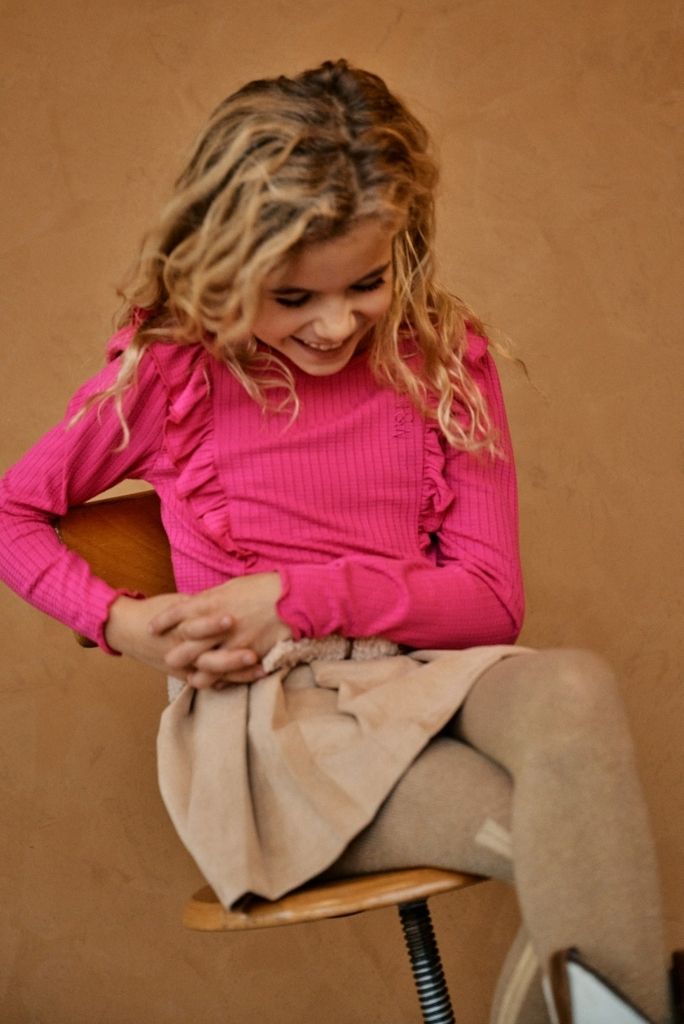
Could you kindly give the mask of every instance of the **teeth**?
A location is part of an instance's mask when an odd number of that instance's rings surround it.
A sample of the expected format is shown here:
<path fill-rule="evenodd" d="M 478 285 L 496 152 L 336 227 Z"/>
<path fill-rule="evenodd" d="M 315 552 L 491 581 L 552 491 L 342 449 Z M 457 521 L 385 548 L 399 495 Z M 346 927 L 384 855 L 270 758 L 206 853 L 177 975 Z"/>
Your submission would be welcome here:
<path fill-rule="evenodd" d="M 334 346 L 326 346 L 316 345 L 312 343 L 303 341 L 300 339 L 296 339 L 306 346 L 315 350 L 323 352 L 329 352 L 336 351 L 342 348 L 344 343 L 340 345 Z"/>

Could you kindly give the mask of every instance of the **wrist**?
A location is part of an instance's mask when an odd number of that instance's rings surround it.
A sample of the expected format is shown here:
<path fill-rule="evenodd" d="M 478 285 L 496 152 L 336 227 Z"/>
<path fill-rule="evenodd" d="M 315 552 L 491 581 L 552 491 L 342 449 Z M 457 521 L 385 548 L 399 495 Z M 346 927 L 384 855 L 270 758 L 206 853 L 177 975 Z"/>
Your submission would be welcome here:
<path fill-rule="evenodd" d="M 105 641 L 111 650 L 120 653 L 126 653 L 127 640 L 130 634 L 131 614 L 138 610 L 139 600 L 126 595 L 118 595 L 110 605 L 107 619 L 105 623 L 103 633 Z"/>
<path fill-rule="evenodd" d="M 291 639 L 293 635 L 291 627 L 281 616 L 279 607 L 279 603 L 283 595 L 283 584 L 280 572 L 273 572 L 266 574 L 269 578 L 272 589 L 271 594 L 273 605 L 273 626 L 272 635 L 275 643 L 281 641 Z"/>

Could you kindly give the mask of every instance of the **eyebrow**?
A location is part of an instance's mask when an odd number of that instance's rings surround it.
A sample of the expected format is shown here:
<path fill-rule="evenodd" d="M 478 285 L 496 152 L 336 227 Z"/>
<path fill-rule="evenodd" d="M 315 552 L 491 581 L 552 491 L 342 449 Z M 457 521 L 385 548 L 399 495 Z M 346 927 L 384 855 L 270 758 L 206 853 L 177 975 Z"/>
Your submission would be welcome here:
<path fill-rule="evenodd" d="M 391 265 L 391 261 L 388 261 L 387 263 L 370 271 L 362 277 L 353 282 L 350 287 L 361 284 L 365 281 L 379 276 L 385 272 Z M 296 287 L 291 286 L 287 287 L 272 289 L 271 293 L 275 295 L 302 294 L 302 293 L 311 294 L 313 290 L 302 287 Z"/>

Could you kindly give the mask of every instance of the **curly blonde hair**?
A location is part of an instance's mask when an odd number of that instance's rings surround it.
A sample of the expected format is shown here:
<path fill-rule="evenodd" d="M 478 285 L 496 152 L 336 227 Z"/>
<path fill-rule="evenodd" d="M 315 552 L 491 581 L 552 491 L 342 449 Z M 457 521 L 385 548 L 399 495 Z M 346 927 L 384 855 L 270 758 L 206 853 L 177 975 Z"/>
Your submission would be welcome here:
<path fill-rule="evenodd" d="M 114 386 L 99 398 L 114 397 L 127 441 L 127 429 L 122 412 L 122 393 L 133 380 L 144 350 L 154 341 L 203 346 L 230 368 L 254 399 L 266 406 L 268 389 L 285 385 L 295 415 L 298 407 L 293 375 L 277 355 L 260 353 L 251 334 L 265 277 L 300 247 L 340 237 L 362 218 L 375 217 L 399 227 L 393 239 L 394 287 L 390 309 L 375 327 L 369 358 L 375 376 L 409 397 L 424 415 L 436 418 L 448 443 L 465 450 L 497 452 L 497 439 L 482 395 L 463 363 L 466 324 L 482 335 L 485 326 L 465 303 L 439 286 L 434 279 L 434 191 L 438 174 L 426 129 L 376 75 L 338 59 L 295 76 L 253 81 L 224 100 L 211 115 L 158 221 L 146 237 L 128 287 L 122 293 L 125 302 L 118 326 L 137 325 Z M 405 357 L 407 339 L 421 355 L 420 377 L 410 366 Z"/>

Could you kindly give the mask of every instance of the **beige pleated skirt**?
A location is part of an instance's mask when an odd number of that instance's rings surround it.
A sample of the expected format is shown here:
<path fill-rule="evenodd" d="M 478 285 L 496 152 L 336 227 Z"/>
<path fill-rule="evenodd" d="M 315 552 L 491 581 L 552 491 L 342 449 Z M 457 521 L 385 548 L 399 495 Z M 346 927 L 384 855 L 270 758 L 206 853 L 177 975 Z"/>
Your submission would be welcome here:
<path fill-rule="evenodd" d="M 221 691 L 184 688 L 162 714 L 158 740 L 159 784 L 165 804 L 180 837 L 223 904 L 229 908 L 248 892 L 274 900 L 328 868 L 362 829 L 368 826 L 395 784 L 427 744 L 450 720 L 479 676 L 502 658 L 526 652 L 526 648 L 500 645 L 453 651 L 420 651 L 369 660 L 320 660 L 276 670 L 252 685 L 233 685 Z"/>

